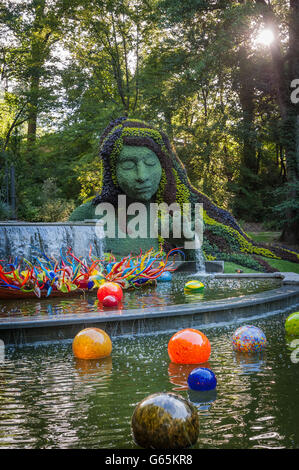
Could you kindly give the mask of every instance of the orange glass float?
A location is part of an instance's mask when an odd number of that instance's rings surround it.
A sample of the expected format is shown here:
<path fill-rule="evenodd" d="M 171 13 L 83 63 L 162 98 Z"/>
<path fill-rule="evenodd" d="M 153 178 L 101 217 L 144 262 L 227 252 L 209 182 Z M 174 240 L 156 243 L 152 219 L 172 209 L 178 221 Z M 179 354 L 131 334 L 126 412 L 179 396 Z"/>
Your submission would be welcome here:
<path fill-rule="evenodd" d="M 178 364 L 199 364 L 208 361 L 211 351 L 211 346 L 207 337 L 201 332 L 199 330 L 187 328 L 179 331 L 172 336 L 168 344 L 168 353 L 171 361 Z"/>
<path fill-rule="evenodd" d="M 98 290 L 97 295 L 99 301 L 102 302 L 105 297 L 110 296 L 114 296 L 120 302 L 123 296 L 123 291 L 120 285 L 114 282 L 103 282 L 105 283 L 101 284 Z"/>
<path fill-rule="evenodd" d="M 74 338 L 72 346 L 73 352 L 76 357 L 80 359 L 96 359 L 105 357 L 110 356 L 112 349 L 112 343 L 110 338 L 108 334 L 104 331 L 98 328 L 87 328 L 80 331 Z"/>

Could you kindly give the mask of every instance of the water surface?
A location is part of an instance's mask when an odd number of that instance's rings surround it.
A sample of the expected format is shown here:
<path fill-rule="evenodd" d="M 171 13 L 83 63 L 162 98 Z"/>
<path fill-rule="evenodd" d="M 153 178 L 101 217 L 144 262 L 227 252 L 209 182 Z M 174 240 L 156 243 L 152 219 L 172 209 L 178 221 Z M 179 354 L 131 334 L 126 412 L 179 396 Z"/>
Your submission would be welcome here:
<path fill-rule="evenodd" d="M 281 280 L 273 278 L 263 279 L 218 279 L 211 276 L 201 278 L 197 276 L 205 285 L 204 291 L 196 294 L 184 294 L 184 283 L 193 278 L 190 274 L 176 273 L 171 282 L 158 282 L 156 287 L 141 287 L 137 289 L 124 291 L 124 296 L 121 304 L 115 313 L 124 315 L 126 314 L 126 309 L 132 309 L 152 307 L 152 308 L 171 305 L 198 303 L 205 301 L 229 299 L 236 297 L 240 298 L 246 295 L 255 294 L 268 290 L 272 290 L 281 286 Z M 80 297 L 66 298 L 66 299 L 51 297 L 47 299 L 38 299 L 38 298 L 14 301 L 0 300 L 0 321 L 6 321 L 11 318 L 30 317 L 35 320 L 48 317 L 65 317 L 76 315 L 80 316 L 93 314 L 104 315 L 114 313 L 116 309 L 104 309 L 98 303 L 95 290 L 89 294 Z"/>
<path fill-rule="evenodd" d="M 0 446 L 12 448 L 137 448 L 131 435 L 130 420 L 136 404 L 151 393 L 173 391 L 192 401 L 198 409 L 200 418 L 200 436 L 194 448 L 299 448 L 299 364 L 294 364 L 291 359 L 290 340 L 285 337 L 284 326 L 286 315 L 277 315 L 251 322 L 264 330 L 268 340 L 268 345 L 263 355 L 249 356 L 234 353 L 231 346 L 231 335 L 240 324 L 203 330 L 210 340 L 213 349 L 207 366 L 215 372 L 218 382 L 217 390 L 206 394 L 188 391 L 186 385 L 188 375 L 195 365 L 176 365 L 170 362 L 167 352 L 167 345 L 172 333 L 113 339 L 112 357 L 96 361 L 78 361 L 73 356 L 70 341 L 54 344 L 17 347 L 7 349 L 4 363 L 0 363 Z"/>

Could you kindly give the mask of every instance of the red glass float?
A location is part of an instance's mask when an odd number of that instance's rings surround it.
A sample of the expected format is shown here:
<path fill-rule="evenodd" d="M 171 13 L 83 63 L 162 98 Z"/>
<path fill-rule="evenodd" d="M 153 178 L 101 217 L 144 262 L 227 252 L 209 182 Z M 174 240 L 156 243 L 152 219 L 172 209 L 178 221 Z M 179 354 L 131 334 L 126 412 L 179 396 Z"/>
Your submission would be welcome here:
<path fill-rule="evenodd" d="M 99 288 L 97 294 L 98 299 L 101 303 L 105 297 L 109 296 L 113 296 L 120 302 L 123 296 L 123 291 L 120 285 L 114 282 L 104 282 Z"/>
<path fill-rule="evenodd" d="M 104 297 L 102 301 L 103 308 L 104 307 L 114 307 L 118 306 L 119 301 L 118 300 L 114 295 L 109 295 L 105 297 Z"/>

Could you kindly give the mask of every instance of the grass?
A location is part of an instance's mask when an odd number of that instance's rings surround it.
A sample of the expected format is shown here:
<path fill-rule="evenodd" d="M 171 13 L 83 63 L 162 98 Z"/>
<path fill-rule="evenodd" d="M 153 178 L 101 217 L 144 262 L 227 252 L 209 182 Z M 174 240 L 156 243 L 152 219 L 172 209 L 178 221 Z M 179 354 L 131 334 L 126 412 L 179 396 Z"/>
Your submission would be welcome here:
<path fill-rule="evenodd" d="M 273 267 L 277 269 L 281 272 L 291 272 L 299 274 L 299 263 L 293 263 L 288 261 L 282 260 L 272 259 L 266 258 L 262 258 L 266 261 Z"/>
<path fill-rule="evenodd" d="M 277 269 L 281 272 L 291 272 L 299 274 L 299 264 L 290 262 L 288 261 L 272 259 L 263 257 L 264 260 L 268 262 L 271 266 Z M 235 273 L 237 269 L 241 270 L 245 273 L 255 273 L 260 272 L 262 271 L 257 271 L 253 269 L 242 266 L 232 262 L 226 262 L 225 260 L 224 267 L 224 273 Z"/>
<path fill-rule="evenodd" d="M 254 241 L 259 242 L 268 243 L 272 243 L 273 241 L 278 239 L 280 235 L 280 232 L 268 231 L 264 231 L 266 232 L 248 232 L 248 234 Z"/>
<path fill-rule="evenodd" d="M 224 261 L 224 273 L 236 273 L 236 270 L 239 269 L 243 271 L 245 273 L 258 273 L 259 271 L 236 264 L 236 263 Z"/>
<path fill-rule="evenodd" d="M 271 266 L 277 269 L 281 272 L 293 272 L 299 274 L 299 264 L 290 262 L 289 261 L 272 259 L 263 257 Z M 263 232 L 248 232 L 248 234 L 251 238 L 257 242 L 271 243 L 277 240 L 281 232 L 269 231 Z M 242 269 L 242 267 L 239 268 Z"/>

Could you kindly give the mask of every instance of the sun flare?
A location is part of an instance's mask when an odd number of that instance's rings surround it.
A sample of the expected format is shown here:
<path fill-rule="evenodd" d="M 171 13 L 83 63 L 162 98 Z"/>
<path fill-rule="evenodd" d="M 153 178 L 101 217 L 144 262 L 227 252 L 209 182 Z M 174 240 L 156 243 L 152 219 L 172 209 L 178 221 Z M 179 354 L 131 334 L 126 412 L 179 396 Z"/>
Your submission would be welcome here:
<path fill-rule="evenodd" d="M 270 46 L 274 39 L 274 35 L 272 30 L 270 29 L 262 29 L 258 34 L 255 41 L 258 45 L 259 44 L 266 46 Z"/>

